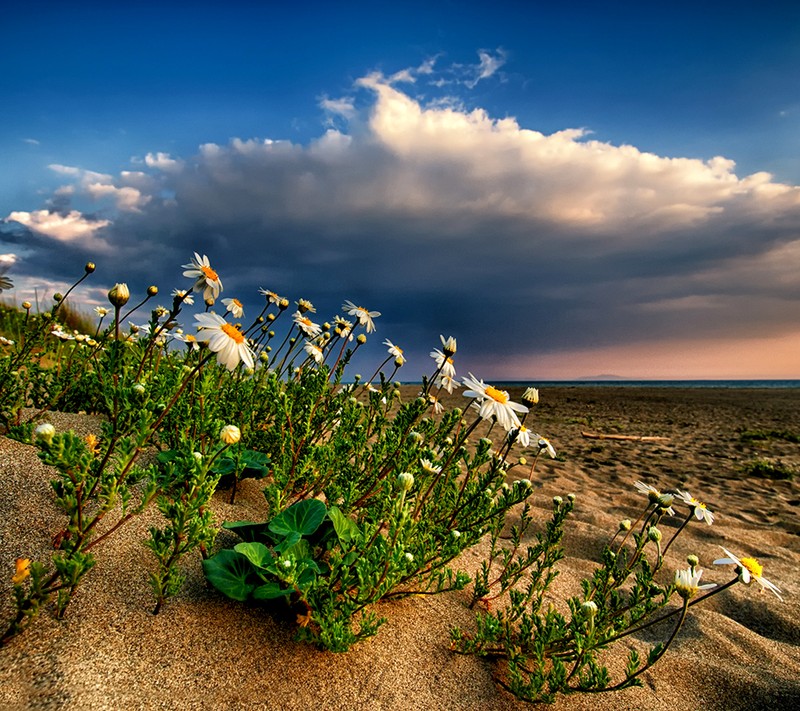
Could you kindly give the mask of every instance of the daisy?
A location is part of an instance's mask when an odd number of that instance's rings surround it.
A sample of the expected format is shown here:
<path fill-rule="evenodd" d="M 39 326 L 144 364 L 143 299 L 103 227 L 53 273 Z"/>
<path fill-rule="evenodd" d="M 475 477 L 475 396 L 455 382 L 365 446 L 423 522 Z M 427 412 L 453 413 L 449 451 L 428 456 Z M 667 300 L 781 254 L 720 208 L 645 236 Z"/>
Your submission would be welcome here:
<path fill-rule="evenodd" d="M 307 312 L 316 313 L 316 309 L 310 301 L 303 299 L 299 299 L 296 303 L 299 313 L 305 313 Z"/>
<path fill-rule="evenodd" d="M 456 372 L 452 358 L 438 349 L 434 349 L 429 355 L 433 358 L 441 375 L 450 378 L 455 378 Z"/>
<path fill-rule="evenodd" d="M 194 298 L 192 294 L 184 290 L 174 289 L 171 293 L 174 299 L 178 299 L 182 302 L 180 303 L 190 306 L 194 304 Z"/>
<path fill-rule="evenodd" d="M 546 450 L 549 456 L 553 459 L 557 458 L 557 454 L 555 449 L 548 439 L 543 437 L 539 437 L 537 444 L 540 450 L 541 451 Z"/>
<path fill-rule="evenodd" d="M 94 313 L 95 311 L 96 315 L 102 318 L 106 316 L 109 312 L 109 309 L 101 306 L 98 306 L 94 308 Z"/>
<path fill-rule="evenodd" d="M 422 458 L 420 461 L 423 470 L 428 474 L 433 475 L 437 475 L 441 473 L 442 467 L 436 465 L 428 459 Z"/>
<path fill-rule="evenodd" d="M 725 548 L 721 547 L 727 557 L 715 560 L 713 564 L 721 564 L 719 565 L 731 564 L 737 566 L 737 569 L 740 581 L 747 585 L 751 584 L 753 578 L 761 585 L 762 589 L 766 589 L 772 591 L 782 602 L 783 600 L 780 594 L 780 589 L 774 584 L 762 577 L 763 567 L 755 558 L 745 558 L 739 559 Z"/>
<path fill-rule="evenodd" d="M 672 496 L 668 494 L 663 494 L 656 488 L 640 481 L 635 482 L 635 487 L 639 492 L 647 495 L 651 504 L 656 504 L 665 510 L 668 515 L 674 515 L 674 510 L 671 505 L 673 500 Z"/>
<path fill-rule="evenodd" d="M 280 304 L 283 299 L 276 293 L 272 291 L 259 288 L 259 293 L 266 297 L 267 301 L 277 306 Z"/>
<path fill-rule="evenodd" d="M 174 334 L 175 338 L 187 344 L 188 347 L 192 350 L 199 350 L 199 345 L 197 339 L 194 335 L 190 334 L 185 334 L 181 331 L 179 331 Z"/>
<path fill-rule="evenodd" d="M 695 596 L 700 590 L 704 590 L 716 587 L 716 584 L 711 583 L 700 585 L 699 582 L 702 576 L 703 570 L 691 568 L 676 571 L 674 583 L 677 592 L 684 600 L 688 600 Z"/>
<path fill-rule="evenodd" d="M 441 414 L 444 410 L 443 406 L 439 399 L 434 396 L 429 394 L 428 396 L 428 400 L 435 414 Z"/>
<path fill-rule="evenodd" d="M 676 492 L 676 496 L 689 506 L 692 512 L 698 520 L 704 520 L 708 525 L 712 525 L 714 518 L 714 514 L 708 510 L 705 503 L 701 502 L 693 497 L 688 492 L 677 489 Z"/>
<path fill-rule="evenodd" d="M 11 266 L 4 266 L 0 268 L 0 292 L 14 288 L 13 287 L 13 282 L 7 277 L 5 275 L 8 270 Z"/>
<path fill-rule="evenodd" d="M 457 341 L 455 337 L 450 336 L 446 339 L 440 333 L 440 339 L 442 344 L 442 348 L 444 352 L 448 357 L 454 355 L 457 350 Z"/>
<path fill-rule="evenodd" d="M 462 395 L 469 398 L 476 398 L 479 404 L 479 413 L 482 419 L 488 419 L 494 417 L 506 431 L 516 428 L 520 428 L 520 421 L 516 413 L 528 413 L 528 408 L 523 405 L 510 401 L 509 394 L 505 391 L 499 390 L 490 385 L 486 385 L 482 380 L 478 380 L 470 373 L 468 377 L 462 379 L 464 386 L 468 388 Z"/>
<path fill-rule="evenodd" d="M 189 264 L 182 265 L 185 270 L 182 275 L 195 279 L 194 289 L 198 291 L 203 288 L 203 296 L 204 300 L 216 300 L 220 292 L 223 291 L 223 286 L 216 271 L 211 268 L 207 255 L 200 256 L 196 251 L 192 260 Z"/>
<path fill-rule="evenodd" d="M 436 387 L 445 389 L 448 393 L 452 394 L 454 388 L 460 387 L 460 385 L 453 377 L 446 375 L 442 373 L 437 378 L 435 382 Z"/>
<path fill-rule="evenodd" d="M 514 441 L 518 443 L 525 448 L 529 447 L 534 439 L 538 441 L 540 437 L 523 425 L 516 429 L 513 430 L 508 433 L 509 439 L 514 438 Z"/>
<path fill-rule="evenodd" d="M 233 370 L 241 361 L 247 368 L 254 368 L 253 353 L 247 343 L 245 337 L 240 330 L 215 313 L 212 312 L 194 315 L 201 333 L 197 338 L 208 342 L 209 349 L 217 354 L 218 362 L 224 364 L 229 370 Z"/>
<path fill-rule="evenodd" d="M 321 326 L 313 322 L 299 311 L 298 311 L 293 315 L 293 319 L 299 330 L 305 335 L 311 337 L 317 337 L 321 332 Z"/>
<path fill-rule="evenodd" d="M 243 306 L 241 302 L 237 299 L 233 298 L 223 299 L 222 302 L 226 307 L 226 310 L 232 314 L 234 318 L 239 319 L 243 317 L 244 313 Z"/>
<path fill-rule="evenodd" d="M 318 364 L 322 364 L 324 358 L 324 354 L 322 349 L 317 345 L 309 341 L 304 344 L 304 349 L 309 356 Z"/>
<path fill-rule="evenodd" d="M 375 327 L 373 319 L 379 317 L 382 313 L 375 311 L 369 311 L 347 300 L 342 307 L 343 311 L 350 315 L 358 318 L 360 325 L 365 326 L 367 333 L 371 333 L 375 331 Z"/>
<path fill-rule="evenodd" d="M 390 355 L 394 357 L 396 361 L 399 361 L 399 365 L 405 364 L 405 359 L 403 350 L 399 347 L 394 344 L 387 338 L 383 343 L 387 348 Z"/>

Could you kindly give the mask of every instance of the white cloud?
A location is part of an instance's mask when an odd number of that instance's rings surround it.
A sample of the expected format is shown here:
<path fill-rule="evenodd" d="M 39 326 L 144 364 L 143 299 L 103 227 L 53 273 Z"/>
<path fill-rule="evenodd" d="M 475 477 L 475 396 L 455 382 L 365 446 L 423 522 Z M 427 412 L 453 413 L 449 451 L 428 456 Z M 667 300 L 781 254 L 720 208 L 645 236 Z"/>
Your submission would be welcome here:
<path fill-rule="evenodd" d="M 108 220 L 92 220 L 87 218 L 75 209 L 64 215 L 44 210 L 32 211 L 34 212 L 18 211 L 11 212 L 4 220 L 17 222 L 37 233 L 64 242 L 82 241 L 85 245 L 90 243 L 95 247 L 102 245 L 103 241 L 96 237 L 95 233 L 112 223 Z"/>
<path fill-rule="evenodd" d="M 169 153 L 159 152 L 154 153 L 147 153 L 144 160 L 145 164 L 149 167 L 168 173 L 177 172 L 181 170 L 183 166 L 183 161 L 172 158 Z"/>
<path fill-rule="evenodd" d="M 506 63 L 507 59 L 505 52 L 499 48 L 493 56 L 489 51 L 483 50 L 479 51 L 480 64 L 474 68 L 475 75 L 473 79 L 465 81 L 466 86 L 470 88 L 474 88 L 480 80 L 486 79 L 492 76 Z"/>
<path fill-rule="evenodd" d="M 30 145 L 36 146 L 40 146 L 40 141 L 36 139 L 32 138 L 23 138 L 22 141 Z"/>

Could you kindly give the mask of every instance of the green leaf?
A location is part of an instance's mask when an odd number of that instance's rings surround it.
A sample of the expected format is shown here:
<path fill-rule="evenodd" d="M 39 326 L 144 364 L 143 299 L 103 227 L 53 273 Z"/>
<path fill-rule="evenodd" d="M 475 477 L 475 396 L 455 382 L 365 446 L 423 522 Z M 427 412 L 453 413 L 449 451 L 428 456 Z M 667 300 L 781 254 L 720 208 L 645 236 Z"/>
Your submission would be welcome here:
<path fill-rule="evenodd" d="M 301 535 L 309 535 L 315 532 L 325 518 L 326 508 L 324 503 L 316 499 L 309 499 L 295 503 L 270 521 L 268 528 L 274 534 L 285 536 L 295 532 Z"/>
<path fill-rule="evenodd" d="M 260 523 L 248 521 L 236 521 L 234 522 L 225 522 L 221 525 L 224 529 L 232 531 L 245 541 L 256 541 L 270 543 L 274 542 L 274 538 L 269 532 L 267 523 L 262 522 Z"/>
<path fill-rule="evenodd" d="M 246 557 L 252 565 L 258 568 L 272 571 L 274 569 L 272 565 L 274 557 L 270 549 L 260 542 L 245 542 L 237 544 L 233 550 Z"/>
<path fill-rule="evenodd" d="M 360 531 L 356 523 L 346 516 L 336 507 L 331 507 L 328 511 L 328 517 L 333 524 L 335 531 L 340 543 L 344 546 L 360 536 Z"/>
<path fill-rule="evenodd" d="M 289 595 L 293 590 L 290 588 L 281 588 L 278 582 L 270 581 L 254 589 L 252 595 L 253 599 L 258 600 L 267 600 Z"/>
<path fill-rule="evenodd" d="M 240 478 L 254 478 L 259 479 L 265 477 L 269 472 L 269 457 L 264 453 L 252 450 L 244 450 L 241 456 L 241 460 L 243 467 Z"/>
<path fill-rule="evenodd" d="M 230 475 L 236 473 L 236 463 L 231 457 L 223 457 L 215 463 L 211 470 L 213 472 L 222 476 Z"/>
<path fill-rule="evenodd" d="M 202 562 L 204 573 L 207 579 L 216 589 L 232 599 L 239 601 L 245 601 L 256 585 L 246 582 L 253 570 L 251 563 L 246 557 L 233 550 L 226 549 L 221 551 L 214 556 Z"/>

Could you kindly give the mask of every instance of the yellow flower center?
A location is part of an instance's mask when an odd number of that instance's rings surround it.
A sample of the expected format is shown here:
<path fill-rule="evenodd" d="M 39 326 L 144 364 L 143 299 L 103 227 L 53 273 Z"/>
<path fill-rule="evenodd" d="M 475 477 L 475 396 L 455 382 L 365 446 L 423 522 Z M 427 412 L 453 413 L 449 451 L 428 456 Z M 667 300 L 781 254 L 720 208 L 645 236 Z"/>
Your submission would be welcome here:
<path fill-rule="evenodd" d="M 218 281 L 218 275 L 211 267 L 205 266 L 200 266 L 199 268 L 207 280 L 214 281 Z"/>
<path fill-rule="evenodd" d="M 750 572 L 752 576 L 756 578 L 760 578 L 763 571 L 763 567 L 756 559 L 752 558 L 742 558 L 740 562 Z"/>
<path fill-rule="evenodd" d="M 446 360 L 447 363 L 451 365 L 455 364 L 454 363 L 453 359 L 451 357 L 447 357 Z"/>
<path fill-rule="evenodd" d="M 237 343 L 237 345 L 243 343 L 245 339 L 243 334 L 235 327 L 229 324 L 225 323 L 220 327 L 222 331 Z"/>
<path fill-rule="evenodd" d="M 236 307 L 241 308 L 244 306 L 242 304 L 238 299 L 234 298 L 233 297 L 232 302 Z"/>
<path fill-rule="evenodd" d="M 485 389 L 485 394 L 492 399 L 502 404 L 508 403 L 509 396 L 507 392 L 498 390 L 491 386 L 487 386 Z"/>

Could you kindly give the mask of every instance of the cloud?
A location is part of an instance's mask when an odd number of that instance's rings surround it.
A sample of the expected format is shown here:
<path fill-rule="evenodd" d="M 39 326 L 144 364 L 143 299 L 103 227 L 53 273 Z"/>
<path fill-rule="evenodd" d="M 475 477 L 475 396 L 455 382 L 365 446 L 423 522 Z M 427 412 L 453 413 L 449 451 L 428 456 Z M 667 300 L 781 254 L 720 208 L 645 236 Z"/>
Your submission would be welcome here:
<path fill-rule="evenodd" d="M 470 88 L 474 88 L 480 80 L 486 79 L 494 75 L 507 61 L 505 52 L 499 48 L 494 55 L 491 52 L 484 50 L 479 51 L 480 64 L 475 69 L 475 75 L 474 79 L 465 81 L 466 86 Z"/>
<path fill-rule="evenodd" d="M 103 243 L 94 234 L 99 230 L 111 224 L 111 220 L 93 220 L 83 215 L 78 210 L 73 210 L 66 214 L 61 214 L 44 210 L 32 211 L 34 212 L 14 211 L 7 216 L 6 221 L 20 223 L 34 232 L 54 239 L 61 242 L 80 242 L 85 246 L 95 249 Z"/>
<path fill-rule="evenodd" d="M 57 195 L 60 209 L 11 213 L 35 235 L 70 244 L 93 259 L 96 248 L 104 249 L 105 271 L 121 277 L 171 288 L 180 282 L 178 266 L 195 250 L 207 253 L 224 270 L 226 290 L 244 300 L 259 286 L 319 301 L 334 311 L 348 297 L 385 313 L 378 327 L 397 342 L 419 342 L 421 358 L 440 332 L 457 334 L 463 352 L 487 353 L 481 363 L 497 372 L 558 353 L 705 338 L 777 337 L 796 325 L 800 263 L 800 188 L 775 182 L 767 172 L 738 177 L 733 160 L 661 156 L 600 140 L 584 128 L 568 128 L 549 134 L 521 126 L 514 118 L 494 118 L 485 110 L 414 94 L 433 63 L 387 76 L 375 71 L 357 81 L 351 98 L 321 100 L 321 107 L 344 122 L 305 145 L 277 139 L 232 139 L 228 144 L 204 143 L 195 155 L 179 158 L 148 152 L 142 170 L 128 170 L 116 176 L 65 166 L 51 168 L 72 181 Z M 501 52 L 481 54 L 470 82 L 496 75 L 505 58 Z M 116 211 L 87 216 L 69 204 L 81 198 L 110 201 Z"/>

